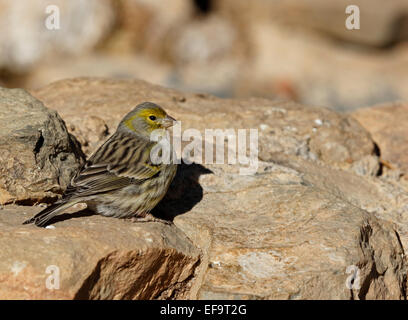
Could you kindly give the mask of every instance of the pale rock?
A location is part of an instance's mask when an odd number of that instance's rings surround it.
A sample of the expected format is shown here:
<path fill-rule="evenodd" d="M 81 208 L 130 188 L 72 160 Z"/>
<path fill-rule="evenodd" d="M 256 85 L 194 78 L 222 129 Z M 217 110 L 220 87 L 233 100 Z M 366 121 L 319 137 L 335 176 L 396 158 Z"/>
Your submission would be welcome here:
<path fill-rule="evenodd" d="M 42 201 L 48 201 L 62 193 L 69 183 L 72 176 L 85 160 L 79 144 L 75 138 L 69 134 L 64 122 L 54 110 L 47 109 L 43 104 L 23 89 L 10 89 L 0 88 L 0 204 L 14 202 L 27 204 Z"/>

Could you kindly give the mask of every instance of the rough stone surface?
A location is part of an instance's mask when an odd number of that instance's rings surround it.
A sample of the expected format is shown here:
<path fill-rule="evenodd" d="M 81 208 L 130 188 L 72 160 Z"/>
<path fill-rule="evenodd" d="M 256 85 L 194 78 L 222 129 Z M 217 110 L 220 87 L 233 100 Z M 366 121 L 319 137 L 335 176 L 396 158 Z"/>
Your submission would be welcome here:
<path fill-rule="evenodd" d="M 39 228 L 32 225 L 20 225 L 23 221 L 33 214 L 39 211 L 39 207 L 26 207 L 8 206 L 0 212 L 0 241 L 2 249 L 0 256 L 0 299 L 179 299 L 186 298 L 195 269 L 199 261 L 199 252 L 178 228 L 161 223 L 136 223 L 118 219 L 74 214 L 77 218 L 68 215 L 69 220 L 63 221 L 64 217 L 54 224 L 52 229 Z M 50 289 L 48 285 L 56 285 L 56 266 L 59 270 L 59 289 Z"/>
<path fill-rule="evenodd" d="M 58 111 L 67 123 L 69 129 L 83 144 L 85 153 L 90 154 L 106 137 L 106 125 L 110 134 L 114 132 L 120 119 L 137 104 L 144 101 L 152 101 L 161 105 L 182 124 L 182 130 L 193 128 L 203 131 L 208 128 L 234 129 L 245 128 L 259 128 L 259 155 L 262 160 L 270 160 L 274 154 L 281 153 L 293 154 L 309 159 L 314 159 L 340 167 L 348 167 L 366 157 L 375 157 L 375 147 L 368 133 L 352 118 L 346 115 L 342 115 L 324 108 L 310 107 L 288 102 L 275 102 L 265 99 L 246 99 L 238 100 L 222 99 L 200 94 L 186 94 L 156 86 L 137 80 L 113 80 L 93 78 L 80 78 L 69 80 L 59 81 L 37 90 L 33 90 L 32 94 L 45 103 L 48 107 Z M 90 118 L 78 116 L 83 114 L 92 115 L 92 119 L 101 123 L 95 131 L 87 130 Z"/>
<path fill-rule="evenodd" d="M 202 190 L 202 199 L 188 213 L 180 214 L 179 200 L 194 189 L 190 186 L 179 192 L 180 199 L 175 198 L 168 202 L 167 212 L 176 216 L 174 222 L 203 250 L 203 261 L 198 278 L 199 285 L 193 286 L 192 297 L 202 299 L 405 299 L 406 267 L 404 251 L 393 224 L 368 213 L 334 192 L 337 181 L 341 181 L 342 171 L 338 171 L 339 179 L 333 173 L 320 176 L 310 171 L 312 178 L 301 171 L 271 163 L 263 163 L 257 174 L 252 176 L 239 175 L 237 169 L 225 166 L 206 166 L 213 173 L 202 175 L 198 181 Z M 360 290 L 349 290 L 345 284 L 349 275 L 345 272 L 349 266 L 357 266 L 360 270 Z M 333 180 L 333 185 L 324 183 Z"/>
<path fill-rule="evenodd" d="M 373 139 L 378 145 L 381 152 L 381 157 L 391 169 L 399 169 L 406 179 L 408 179 L 408 103 L 393 103 L 395 104 L 390 104 L 367 108 L 360 109 L 352 113 L 352 116 L 359 121 L 364 128 L 371 133 Z"/>
<path fill-rule="evenodd" d="M 343 199 L 354 206 L 361 208 L 380 218 L 393 223 L 404 248 L 408 247 L 408 231 L 407 227 L 408 223 L 406 215 L 408 208 L 408 183 L 394 175 L 390 174 L 379 176 L 364 175 L 360 172 L 348 172 L 327 166 L 318 164 L 308 161 L 303 161 L 301 158 L 285 157 L 275 157 L 275 162 L 300 172 L 307 183 L 326 191 L 338 198 Z"/>
<path fill-rule="evenodd" d="M 58 115 L 56 111 L 48 109 L 39 101 L 22 89 L 10 89 L 0 88 L 0 204 L 14 202 L 27 203 L 47 200 L 47 198 L 54 198 L 64 190 L 69 182 L 71 177 L 83 162 L 84 156 L 76 139 L 69 134 L 62 119 Z"/>
<path fill-rule="evenodd" d="M 239 175 L 240 165 L 181 165 L 168 194 L 155 210 L 155 214 L 173 220 L 199 250 L 202 256 L 191 284 L 184 297 L 195 299 L 406 299 L 407 268 L 404 250 L 408 244 L 408 230 L 405 214 L 408 209 L 408 186 L 394 176 L 381 176 L 381 164 L 376 154 L 381 153 L 375 146 L 369 133 L 348 115 L 341 115 L 327 109 L 261 99 L 232 100 L 215 98 L 207 95 L 185 94 L 139 81 L 123 81 L 100 79 L 73 79 L 52 84 L 32 93 L 47 105 L 62 114 L 72 131 L 80 140 L 89 142 L 85 149 L 88 155 L 105 139 L 100 132 L 112 133 L 121 117 L 138 103 L 147 100 L 159 103 L 172 115 L 182 122 L 182 129 L 197 128 L 202 132 L 206 128 L 259 128 L 260 163 L 256 173 L 249 175 Z M 359 267 L 359 287 L 348 288 L 346 284 L 351 275 L 346 271 L 351 266 Z M 100 131 L 82 130 L 86 122 L 104 124 L 92 126 Z"/>

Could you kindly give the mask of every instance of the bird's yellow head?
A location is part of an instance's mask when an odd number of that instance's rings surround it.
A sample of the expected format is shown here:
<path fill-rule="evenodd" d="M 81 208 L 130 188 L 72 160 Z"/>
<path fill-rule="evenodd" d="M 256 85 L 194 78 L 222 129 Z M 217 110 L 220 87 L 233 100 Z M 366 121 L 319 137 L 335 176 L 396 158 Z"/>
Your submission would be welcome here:
<path fill-rule="evenodd" d="M 140 104 L 123 118 L 119 125 L 118 130 L 124 130 L 133 132 L 137 134 L 142 135 L 148 136 L 155 130 L 162 129 L 166 129 L 172 126 L 176 120 L 170 116 L 159 106 L 153 103 L 149 102 L 145 102 Z"/>

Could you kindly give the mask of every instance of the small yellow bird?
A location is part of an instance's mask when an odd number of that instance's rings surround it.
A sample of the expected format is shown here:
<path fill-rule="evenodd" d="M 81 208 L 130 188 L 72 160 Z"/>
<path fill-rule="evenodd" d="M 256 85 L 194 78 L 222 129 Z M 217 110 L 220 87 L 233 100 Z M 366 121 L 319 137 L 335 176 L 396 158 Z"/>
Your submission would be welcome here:
<path fill-rule="evenodd" d="M 150 102 L 144 102 L 129 113 L 121 120 L 116 131 L 90 158 L 72 179 L 70 184 L 60 200 L 43 210 L 32 218 L 22 224 L 33 223 L 38 226 L 45 226 L 50 219 L 77 203 L 86 203 L 88 208 L 100 215 L 121 218 L 134 218 L 144 221 L 156 220 L 149 213 L 165 195 L 177 171 L 177 166 L 172 163 L 167 164 L 163 163 L 157 164 L 152 161 L 150 154 L 152 149 L 159 142 L 151 141 L 150 134 L 156 130 L 165 134 L 167 128 L 171 127 L 176 120 L 168 115 L 160 106 Z"/>

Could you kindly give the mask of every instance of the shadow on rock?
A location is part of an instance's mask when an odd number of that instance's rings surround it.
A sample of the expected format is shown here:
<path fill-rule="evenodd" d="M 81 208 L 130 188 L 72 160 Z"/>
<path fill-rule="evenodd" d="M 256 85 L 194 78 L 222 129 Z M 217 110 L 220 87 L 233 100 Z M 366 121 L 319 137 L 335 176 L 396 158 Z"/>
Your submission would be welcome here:
<path fill-rule="evenodd" d="M 193 163 L 189 165 L 182 163 L 179 166 L 175 177 L 169 188 L 168 192 L 158 205 L 153 209 L 152 214 L 156 217 L 172 221 L 176 216 L 190 211 L 203 197 L 203 190 L 198 181 L 200 176 L 204 174 L 212 174 L 212 171 L 199 164 Z"/>

